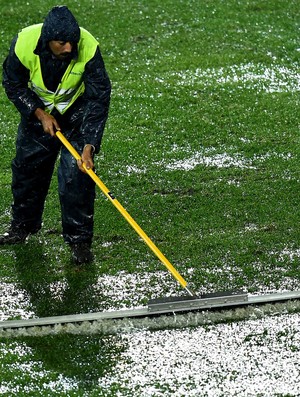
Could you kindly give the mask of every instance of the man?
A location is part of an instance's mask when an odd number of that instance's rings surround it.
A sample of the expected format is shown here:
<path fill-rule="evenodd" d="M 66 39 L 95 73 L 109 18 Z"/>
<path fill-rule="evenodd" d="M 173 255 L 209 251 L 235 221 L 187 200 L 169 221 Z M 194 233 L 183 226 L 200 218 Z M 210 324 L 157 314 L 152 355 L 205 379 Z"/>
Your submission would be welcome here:
<path fill-rule="evenodd" d="M 75 18 L 66 6 L 57 6 L 50 11 L 42 24 L 33 25 L 24 29 L 13 39 L 9 53 L 3 65 L 3 85 L 7 95 L 21 115 L 16 144 L 16 155 L 12 162 L 12 189 L 13 197 L 11 226 L 6 234 L 0 236 L 0 244 L 12 244 L 24 242 L 29 235 L 37 232 L 41 229 L 44 205 L 57 157 L 61 151 L 58 173 L 59 194 L 62 218 L 63 235 L 65 242 L 70 245 L 74 262 L 78 264 L 88 263 L 93 260 L 92 249 L 95 184 L 83 169 L 83 163 L 89 168 L 94 168 L 93 155 L 99 152 L 101 140 L 108 115 L 111 87 L 97 40 L 88 32 L 79 26 Z M 80 161 L 76 162 L 55 136 L 56 130 L 61 130 L 71 143 L 82 156 Z"/>

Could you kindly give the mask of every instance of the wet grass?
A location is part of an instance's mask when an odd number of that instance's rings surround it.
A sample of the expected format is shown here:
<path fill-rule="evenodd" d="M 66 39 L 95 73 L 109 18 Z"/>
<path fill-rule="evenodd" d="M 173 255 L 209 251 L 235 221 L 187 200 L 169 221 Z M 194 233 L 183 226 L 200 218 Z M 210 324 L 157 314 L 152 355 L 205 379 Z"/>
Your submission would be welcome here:
<path fill-rule="evenodd" d="M 251 292 L 299 288 L 299 115 L 299 92 L 291 87 L 299 57 L 298 1 L 170 1 L 83 1 L 77 2 L 65 1 L 81 23 L 98 38 L 113 87 L 111 109 L 101 152 L 97 159 L 97 173 L 113 193 L 168 258 L 197 291 L 212 291 L 244 288 Z M 133 274 L 165 270 L 123 218 L 99 191 L 96 204 L 94 250 L 96 264 L 79 275 L 70 265 L 70 253 L 62 241 L 56 180 L 54 176 L 46 203 L 43 230 L 23 246 L 0 250 L 0 281 L 16 285 L 27 294 L 29 310 L 40 316 L 92 311 L 115 306 L 116 301 L 94 289 L 99 276 L 116 276 L 122 271 Z M 103 394 L 97 384 L 104 371 L 112 371 L 120 352 L 127 348 L 117 341 L 98 337 L 59 336 L 18 341 L 1 341 L 1 394 L 5 385 L 16 392 L 7 391 L 7 395 L 66 395 L 114 396 L 123 389 L 121 385 L 114 385 Z M 0 215 L 2 232 L 8 226 L 10 218 L 10 163 L 13 157 L 18 115 L 1 90 L 1 126 Z M 17 31 L 28 24 L 40 22 L 54 3 L 50 1 L 20 2 L 13 0 L 2 6 L 2 24 L 0 44 L 1 60 L 6 56 L 10 41 Z M 234 66 L 237 70 L 236 79 L 226 80 L 226 70 L 231 73 Z M 53 298 L 53 290 L 62 282 L 64 290 Z M 168 295 L 170 282 L 159 286 Z M 194 167 L 183 167 L 194 158 Z M 280 68 L 285 68 L 291 73 L 280 74 Z M 236 160 L 230 167 L 223 160 Z M 22 372 L 16 368 L 17 364 L 28 369 Z M 268 69 L 271 73 L 268 78 L 261 78 Z M 201 77 L 200 71 L 206 71 L 208 77 Z M 146 293 L 151 297 L 153 284 Z M 275 84 L 286 79 L 283 85 Z"/>

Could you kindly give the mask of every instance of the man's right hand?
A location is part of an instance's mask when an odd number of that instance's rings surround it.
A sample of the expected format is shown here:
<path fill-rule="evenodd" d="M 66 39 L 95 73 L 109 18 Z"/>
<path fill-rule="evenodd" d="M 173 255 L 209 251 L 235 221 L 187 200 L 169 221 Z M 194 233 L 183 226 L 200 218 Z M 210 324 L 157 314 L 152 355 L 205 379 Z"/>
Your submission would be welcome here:
<path fill-rule="evenodd" d="M 54 137 L 57 130 L 60 130 L 60 127 L 58 123 L 54 117 L 50 114 L 46 112 L 42 109 L 41 108 L 37 108 L 34 113 L 37 118 L 41 123 L 43 127 L 44 132 L 49 134 Z"/>

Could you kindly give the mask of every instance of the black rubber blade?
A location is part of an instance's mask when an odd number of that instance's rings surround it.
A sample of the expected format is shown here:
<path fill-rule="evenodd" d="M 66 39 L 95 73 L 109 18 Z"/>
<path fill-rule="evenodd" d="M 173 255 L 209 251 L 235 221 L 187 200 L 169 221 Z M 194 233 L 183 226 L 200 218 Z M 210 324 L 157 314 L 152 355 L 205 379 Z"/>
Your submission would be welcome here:
<path fill-rule="evenodd" d="M 240 303 L 245 303 L 248 299 L 248 294 L 242 291 L 227 291 L 225 292 L 221 292 L 205 294 L 200 296 L 192 296 L 170 297 L 163 298 L 153 299 L 148 302 L 148 308 L 150 312 L 161 312 L 184 311 L 199 309 L 212 308 L 217 306 L 220 307 L 225 307 L 232 304 L 236 305 Z"/>
<path fill-rule="evenodd" d="M 169 303 L 181 301 L 190 301 L 203 299 L 219 297 L 223 297 L 239 295 L 243 295 L 246 293 L 242 291 L 223 291 L 225 292 L 220 292 L 208 293 L 200 295 L 190 296 L 191 295 L 177 296 L 163 297 L 152 299 L 148 301 L 148 305 L 160 304 L 163 303 Z"/>

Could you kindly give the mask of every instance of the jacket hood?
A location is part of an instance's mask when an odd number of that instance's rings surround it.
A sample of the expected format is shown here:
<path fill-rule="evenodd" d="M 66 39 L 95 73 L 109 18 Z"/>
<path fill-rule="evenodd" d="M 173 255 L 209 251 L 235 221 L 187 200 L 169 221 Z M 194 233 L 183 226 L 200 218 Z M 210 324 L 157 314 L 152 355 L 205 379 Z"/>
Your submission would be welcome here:
<path fill-rule="evenodd" d="M 41 40 L 46 43 L 52 40 L 63 41 L 67 42 L 78 43 L 80 38 L 80 29 L 78 24 L 75 18 L 69 9 L 65 6 L 54 6 L 50 11 L 46 17 L 43 24 L 41 34 Z"/>

